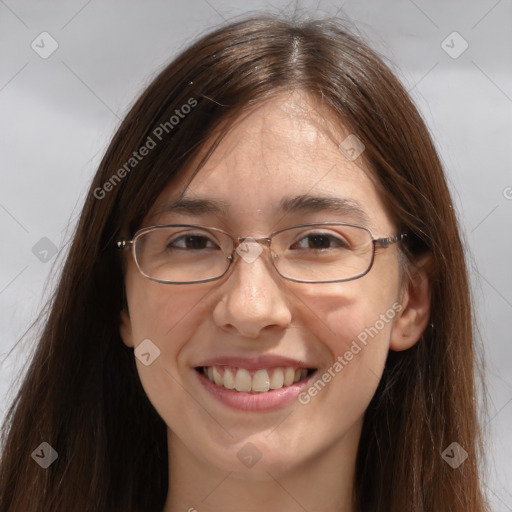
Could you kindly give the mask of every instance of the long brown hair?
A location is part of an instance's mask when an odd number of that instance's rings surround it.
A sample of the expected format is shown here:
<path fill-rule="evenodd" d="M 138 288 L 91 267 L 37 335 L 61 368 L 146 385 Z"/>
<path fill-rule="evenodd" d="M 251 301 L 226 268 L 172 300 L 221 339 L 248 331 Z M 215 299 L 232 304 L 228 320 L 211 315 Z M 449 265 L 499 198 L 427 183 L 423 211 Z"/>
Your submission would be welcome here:
<path fill-rule="evenodd" d="M 0 464 L 0 512 L 162 511 L 168 488 L 166 426 L 151 405 L 139 381 L 132 351 L 122 343 L 119 333 L 119 314 L 124 306 L 123 271 L 113 243 L 124 225 L 133 233 L 168 181 L 182 171 L 223 122 L 237 117 L 248 107 L 283 92 L 300 88 L 329 108 L 366 146 L 363 157 L 398 228 L 409 233 L 406 255 L 411 261 L 428 251 L 433 259 L 431 323 L 415 346 L 403 352 L 390 352 L 382 380 L 366 412 L 358 454 L 355 487 L 358 511 L 483 512 L 486 508 L 479 478 L 479 432 L 476 415 L 474 372 L 475 364 L 471 304 L 463 249 L 450 195 L 438 155 L 423 121 L 403 87 L 382 60 L 357 37 L 332 20 L 294 21 L 263 15 L 231 23 L 203 37 L 165 68 L 136 102 L 114 136 L 91 185 L 39 342 L 21 387 L 9 411 L 3 430 L 3 452 Z M 44 441 L 58 451 L 58 458 L 45 470 L 35 463 L 30 454 Z M 440 455 L 454 441 L 468 453 L 468 458 L 455 470 Z M 142 157 L 138 151 L 150 141 L 155 145 Z"/>

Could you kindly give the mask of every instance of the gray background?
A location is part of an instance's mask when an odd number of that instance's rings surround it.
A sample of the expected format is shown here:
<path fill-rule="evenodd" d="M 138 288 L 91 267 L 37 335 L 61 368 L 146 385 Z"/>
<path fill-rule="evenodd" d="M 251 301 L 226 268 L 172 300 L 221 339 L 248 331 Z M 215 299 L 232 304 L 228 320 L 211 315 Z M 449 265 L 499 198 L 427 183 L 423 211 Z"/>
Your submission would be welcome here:
<path fill-rule="evenodd" d="M 22 369 L 33 349 L 33 336 L 25 339 L 9 354 L 48 296 L 92 176 L 119 121 L 150 79 L 181 48 L 224 20 L 254 10 L 294 12 L 295 2 L 189 0 L 185 2 L 98 0 L 46 1 L 0 0 L 0 130 L 1 152 L 0 223 L 0 323 L 0 422 Z M 488 411 L 484 418 L 488 461 L 486 486 L 495 511 L 512 511 L 512 344 L 512 274 L 510 267 L 512 248 L 512 153 L 512 4 L 511 0 L 435 1 L 416 0 L 370 1 L 349 0 L 345 2 L 298 2 L 299 9 L 316 14 L 348 17 L 372 46 L 394 63 L 394 69 L 410 91 L 429 126 L 443 160 L 467 242 L 476 307 L 481 330 L 482 350 L 487 365 Z M 32 41 L 47 52 L 51 45 L 47 36 L 38 36 L 46 30 L 58 43 L 58 49 L 45 60 L 31 48 Z M 470 46 L 456 59 L 465 42 L 451 32 L 456 31 Z"/>

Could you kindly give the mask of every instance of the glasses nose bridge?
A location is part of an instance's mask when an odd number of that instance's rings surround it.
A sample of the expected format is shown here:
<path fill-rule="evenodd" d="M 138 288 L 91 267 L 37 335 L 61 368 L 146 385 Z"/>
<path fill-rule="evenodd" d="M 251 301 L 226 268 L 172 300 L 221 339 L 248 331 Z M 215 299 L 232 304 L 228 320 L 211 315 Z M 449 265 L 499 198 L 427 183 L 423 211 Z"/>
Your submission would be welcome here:
<path fill-rule="evenodd" d="M 233 240 L 234 250 L 236 250 L 238 246 L 242 244 L 243 243 L 256 243 L 270 247 L 272 239 L 271 237 L 247 237 L 237 236 L 239 237 L 234 237 Z"/>
<path fill-rule="evenodd" d="M 243 244 L 257 244 L 265 247 L 266 246 L 269 250 L 269 255 L 272 259 L 275 257 L 271 248 L 272 236 L 266 237 L 262 237 L 238 236 L 236 237 L 232 236 L 232 249 L 231 254 L 229 258 L 232 264 L 235 259 L 235 253 L 242 257 L 242 259 L 246 259 L 241 255 L 247 252 L 247 247 L 243 248 Z"/>

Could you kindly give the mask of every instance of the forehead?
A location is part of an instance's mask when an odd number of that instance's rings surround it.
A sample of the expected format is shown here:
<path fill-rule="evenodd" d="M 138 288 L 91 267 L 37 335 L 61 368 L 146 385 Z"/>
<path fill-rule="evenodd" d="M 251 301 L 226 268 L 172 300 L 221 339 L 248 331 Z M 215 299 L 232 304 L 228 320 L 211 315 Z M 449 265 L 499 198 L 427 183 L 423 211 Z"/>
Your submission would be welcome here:
<path fill-rule="evenodd" d="M 338 148 L 351 132 L 341 125 L 331 112 L 299 92 L 279 96 L 256 107 L 235 122 L 205 164 L 189 182 L 195 167 L 194 163 L 178 178 L 181 185 L 172 182 L 160 196 L 152 210 L 155 214 L 172 209 L 186 211 L 183 204 L 196 202 L 197 207 L 202 200 L 204 214 L 210 213 L 234 222 L 254 221 L 271 222 L 273 217 L 292 210 L 298 212 L 301 208 L 288 208 L 293 205 L 309 203 L 309 211 L 319 211 L 322 204 L 332 211 L 356 213 L 361 210 L 357 220 L 371 228 L 390 223 L 383 204 L 361 158 L 352 161 Z"/>

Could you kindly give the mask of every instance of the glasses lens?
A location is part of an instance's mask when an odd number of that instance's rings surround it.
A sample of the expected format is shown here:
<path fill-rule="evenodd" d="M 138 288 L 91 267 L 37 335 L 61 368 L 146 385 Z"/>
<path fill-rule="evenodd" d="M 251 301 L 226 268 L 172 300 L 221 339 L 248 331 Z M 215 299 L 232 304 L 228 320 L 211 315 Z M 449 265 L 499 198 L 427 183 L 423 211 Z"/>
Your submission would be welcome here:
<path fill-rule="evenodd" d="M 313 282 L 335 281 L 353 279 L 366 273 L 371 266 L 373 255 L 373 240 L 369 231 L 364 228 L 350 225 L 333 225 L 295 227 L 282 231 L 273 237 L 272 249 L 275 255 L 274 261 L 277 269 L 283 276 L 295 280 Z"/>
<path fill-rule="evenodd" d="M 233 245 L 231 239 L 223 233 L 190 226 L 167 226 L 154 228 L 138 235 L 135 242 L 135 254 L 137 263 L 141 271 L 145 276 L 158 281 L 180 283 L 207 280 L 221 276 L 227 269 L 229 265 L 227 255 L 231 254 Z"/>

